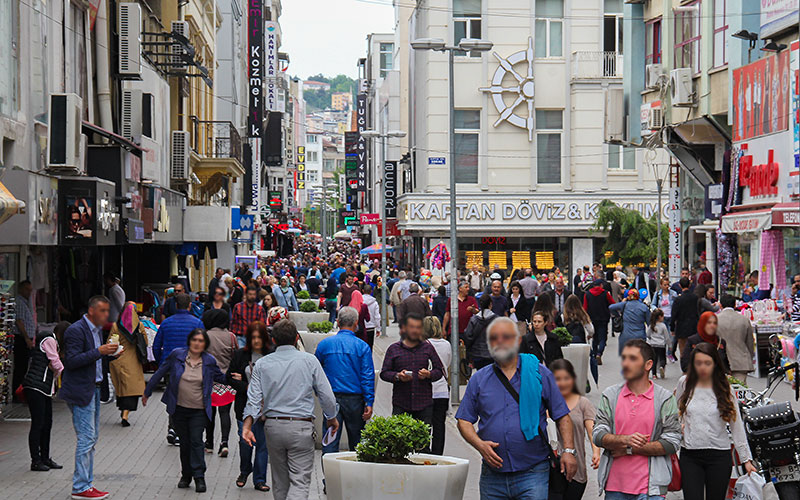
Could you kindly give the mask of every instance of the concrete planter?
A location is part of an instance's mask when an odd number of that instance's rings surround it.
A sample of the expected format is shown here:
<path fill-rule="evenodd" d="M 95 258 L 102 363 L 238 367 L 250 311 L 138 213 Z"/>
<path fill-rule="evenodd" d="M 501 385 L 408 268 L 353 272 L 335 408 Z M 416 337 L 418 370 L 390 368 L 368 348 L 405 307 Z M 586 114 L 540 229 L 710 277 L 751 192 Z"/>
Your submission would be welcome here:
<path fill-rule="evenodd" d="M 298 331 L 307 331 L 309 323 L 328 321 L 329 315 L 327 312 L 317 312 L 311 313 L 296 311 L 289 311 L 289 319 L 293 321 Z"/>
<path fill-rule="evenodd" d="M 569 361 L 573 365 L 576 375 L 576 382 L 578 389 L 584 396 L 589 375 L 589 360 L 591 348 L 589 344 L 573 344 L 561 348 L 565 359 Z"/>
<path fill-rule="evenodd" d="M 412 465 L 357 462 L 355 452 L 325 454 L 323 458 L 327 489 L 327 499 L 332 500 L 359 500 L 368 498 L 374 500 L 462 500 L 469 467 L 469 461 L 461 458 L 423 454 L 411 455 L 410 460 L 420 464 L 427 460 L 436 465 Z"/>

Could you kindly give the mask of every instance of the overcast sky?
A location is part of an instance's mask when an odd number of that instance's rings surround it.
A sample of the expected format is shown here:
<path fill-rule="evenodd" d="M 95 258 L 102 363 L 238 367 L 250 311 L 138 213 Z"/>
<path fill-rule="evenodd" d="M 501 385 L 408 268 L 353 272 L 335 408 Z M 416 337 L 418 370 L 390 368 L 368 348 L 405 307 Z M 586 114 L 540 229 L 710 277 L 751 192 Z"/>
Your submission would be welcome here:
<path fill-rule="evenodd" d="M 356 78 L 358 74 L 357 59 L 366 55 L 366 34 L 376 32 L 384 33 L 393 31 L 394 15 L 390 0 L 282 0 L 282 14 L 279 19 L 283 35 L 281 51 L 290 54 L 289 74 L 304 78 L 319 73 L 332 77 L 340 73 Z M 378 4 L 385 1 L 385 5 Z"/>

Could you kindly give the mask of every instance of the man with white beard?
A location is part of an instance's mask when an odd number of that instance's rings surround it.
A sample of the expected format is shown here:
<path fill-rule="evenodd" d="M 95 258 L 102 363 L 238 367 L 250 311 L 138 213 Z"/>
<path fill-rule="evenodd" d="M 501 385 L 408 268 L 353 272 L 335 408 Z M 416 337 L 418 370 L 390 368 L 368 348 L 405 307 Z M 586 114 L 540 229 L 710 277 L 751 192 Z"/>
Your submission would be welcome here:
<path fill-rule="evenodd" d="M 483 457 L 480 485 L 480 498 L 501 499 L 522 498 L 538 500 L 547 500 L 549 490 L 548 485 L 552 450 L 547 442 L 546 425 L 547 413 L 555 420 L 564 439 L 564 451 L 561 456 L 561 471 L 570 482 L 577 469 L 573 439 L 573 430 L 568 408 L 556 384 L 552 373 L 532 355 L 518 354 L 521 338 L 516 323 L 505 316 L 494 320 L 487 328 L 487 344 L 494 362 L 478 370 L 470 379 L 462 402 L 456 414 L 460 433 Z M 474 424 L 479 421 L 477 433 Z"/>

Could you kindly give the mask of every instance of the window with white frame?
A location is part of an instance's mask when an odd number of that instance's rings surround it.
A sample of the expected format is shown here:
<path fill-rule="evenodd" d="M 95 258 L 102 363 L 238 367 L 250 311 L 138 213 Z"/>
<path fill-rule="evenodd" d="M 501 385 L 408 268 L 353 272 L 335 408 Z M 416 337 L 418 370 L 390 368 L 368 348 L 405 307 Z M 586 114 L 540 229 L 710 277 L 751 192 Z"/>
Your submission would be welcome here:
<path fill-rule="evenodd" d="M 535 121 L 537 145 L 537 184 L 544 184 L 561 183 L 561 166 L 562 162 L 561 153 L 563 125 L 563 110 L 535 110 Z"/>
<path fill-rule="evenodd" d="M 313 184 L 318 182 L 319 181 L 318 172 L 314 171 L 307 171 L 306 174 L 306 182 L 310 184 Z"/>
<path fill-rule="evenodd" d="M 323 159 L 323 170 L 329 172 L 334 170 L 335 168 L 335 160 L 333 159 L 325 158 L 327 159 Z"/>
<path fill-rule="evenodd" d="M 480 111 L 468 109 L 455 109 L 455 125 L 454 132 L 455 149 L 452 162 L 455 169 L 456 183 L 477 184 L 478 180 L 480 121 Z"/>
<path fill-rule="evenodd" d="M 699 73 L 700 69 L 700 57 L 699 57 L 701 33 L 700 32 L 700 4 L 699 0 L 695 0 L 694 2 L 681 6 L 681 11 L 675 12 L 675 32 L 674 59 L 676 68 L 692 68 L 694 73 Z"/>
<path fill-rule="evenodd" d="M 563 57 L 563 32 L 564 0 L 536 0 L 535 9 L 535 58 L 548 58 Z"/>
<path fill-rule="evenodd" d="M 393 57 L 394 43 L 379 43 L 379 51 L 380 77 L 385 78 L 387 73 L 393 69 Z"/>
<path fill-rule="evenodd" d="M 610 170 L 618 170 L 624 168 L 624 163 L 622 157 L 622 147 L 618 145 L 609 144 L 606 146 L 607 150 L 607 168 Z"/>
<path fill-rule="evenodd" d="M 623 54 L 623 21 L 622 0 L 604 0 L 604 7 L 603 50 L 610 53 Z"/>
<path fill-rule="evenodd" d="M 306 138 L 306 142 L 309 143 L 317 143 L 318 141 L 318 136 L 313 134 L 307 134 Z"/>
<path fill-rule="evenodd" d="M 10 0 L 0 0 L 0 68 L 3 68 L 0 72 L 0 115 L 11 115 L 17 110 L 18 90 L 17 80 L 18 70 L 18 48 L 19 44 L 17 26 L 18 1 Z"/>
<path fill-rule="evenodd" d="M 461 40 L 467 38 L 481 39 L 481 16 L 482 0 L 453 0 L 453 9 L 454 45 L 458 45 Z M 472 50 L 469 54 L 470 57 L 480 57 L 480 52 Z M 463 56 L 468 54 L 464 51 L 458 51 L 454 54 Z"/>
<path fill-rule="evenodd" d="M 72 2 L 68 2 L 69 8 L 69 20 L 70 28 L 64 30 L 66 45 L 65 51 L 68 63 L 65 73 L 66 92 L 72 92 L 77 94 L 83 99 L 84 113 L 84 118 L 88 118 L 87 70 L 86 47 L 85 35 L 87 28 L 86 10 Z"/>
<path fill-rule="evenodd" d="M 307 159 L 306 157 L 307 162 L 314 163 L 318 162 L 318 151 L 306 151 L 307 155 Z"/>
<path fill-rule="evenodd" d="M 728 43 L 728 30 L 729 26 L 727 16 L 727 0 L 714 0 L 714 21 L 713 56 L 714 58 L 713 67 L 716 68 L 723 66 L 728 63 L 727 45 Z"/>

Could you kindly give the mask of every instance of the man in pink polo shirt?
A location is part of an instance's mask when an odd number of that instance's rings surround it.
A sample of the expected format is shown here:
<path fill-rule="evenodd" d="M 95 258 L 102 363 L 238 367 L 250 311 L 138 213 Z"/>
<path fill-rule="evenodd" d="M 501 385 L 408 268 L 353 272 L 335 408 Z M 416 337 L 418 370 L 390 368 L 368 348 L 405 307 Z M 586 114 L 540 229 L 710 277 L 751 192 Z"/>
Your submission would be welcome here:
<path fill-rule="evenodd" d="M 672 474 L 670 455 L 675 454 L 681 442 L 681 430 L 676 402 L 671 392 L 651 382 L 648 377 L 653 363 L 654 351 L 643 339 L 632 339 L 625 344 L 622 353 L 622 372 L 626 382 L 607 388 L 603 393 L 601 402 L 598 408 L 593 436 L 594 443 L 604 449 L 598 471 L 599 488 L 605 490 L 606 500 L 658 500 L 666 495 Z"/>

